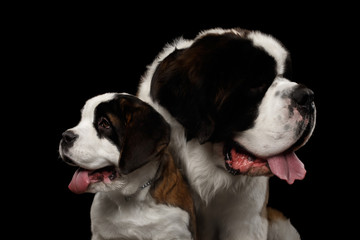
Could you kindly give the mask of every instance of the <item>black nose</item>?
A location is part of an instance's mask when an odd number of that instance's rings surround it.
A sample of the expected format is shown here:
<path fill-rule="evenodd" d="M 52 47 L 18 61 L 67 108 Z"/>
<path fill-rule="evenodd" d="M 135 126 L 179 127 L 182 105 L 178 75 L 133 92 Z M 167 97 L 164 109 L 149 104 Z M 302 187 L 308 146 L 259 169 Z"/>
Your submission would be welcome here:
<path fill-rule="evenodd" d="M 62 138 L 64 143 L 69 146 L 70 145 L 74 143 L 74 142 L 78 137 L 78 135 L 73 132 L 74 131 L 68 130 L 62 133 Z"/>
<path fill-rule="evenodd" d="M 304 86 L 304 85 L 300 85 L 293 91 L 292 95 L 292 99 L 300 106 L 306 107 L 310 107 L 312 103 L 314 100 L 314 92 L 310 89 Z"/>

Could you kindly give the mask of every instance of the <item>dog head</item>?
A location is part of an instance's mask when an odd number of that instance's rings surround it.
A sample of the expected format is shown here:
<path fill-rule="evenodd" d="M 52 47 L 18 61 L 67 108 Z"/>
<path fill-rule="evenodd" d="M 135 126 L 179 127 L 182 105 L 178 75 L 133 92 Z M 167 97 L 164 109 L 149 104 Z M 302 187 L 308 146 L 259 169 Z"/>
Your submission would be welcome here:
<path fill-rule="evenodd" d="M 172 48 L 168 47 L 159 58 L 159 62 L 153 73 L 150 92 L 153 100 L 162 106 L 183 125 L 188 140 L 196 138 L 200 144 L 208 142 L 223 143 L 224 166 L 231 174 L 264 175 L 274 174 L 290 183 L 305 176 L 305 170 L 301 162 L 293 152 L 305 144 L 313 132 L 316 114 L 313 91 L 304 86 L 291 81 L 292 76 L 290 55 L 280 42 L 272 37 L 256 31 L 250 31 L 239 29 L 212 29 L 201 33 L 192 41 L 178 40 Z"/>
<path fill-rule="evenodd" d="M 130 194 L 137 189 L 139 185 L 151 179 L 157 168 L 158 161 L 169 142 L 170 138 L 170 128 L 166 122 L 152 107 L 133 96 L 126 94 L 108 93 L 94 97 L 88 100 L 82 110 L 81 119 L 78 125 L 73 128 L 66 130 L 62 135 L 59 147 L 60 157 L 70 165 L 79 166 L 68 188 L 76 193 L 106 191 L 118 189 L 122 190 L 126 194 Z"/>

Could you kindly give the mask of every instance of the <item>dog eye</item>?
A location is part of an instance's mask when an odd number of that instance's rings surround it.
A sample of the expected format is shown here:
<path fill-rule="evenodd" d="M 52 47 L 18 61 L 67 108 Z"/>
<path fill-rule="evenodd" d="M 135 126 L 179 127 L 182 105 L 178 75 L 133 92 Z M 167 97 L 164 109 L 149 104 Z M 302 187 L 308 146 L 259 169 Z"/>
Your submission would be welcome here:
<path fill-rule="evenodd" d="M 105 117 L 101 117 L 98 122 L 98 126 L 104 129 L 109 129 L 111 127 L 110 123 Z"/>

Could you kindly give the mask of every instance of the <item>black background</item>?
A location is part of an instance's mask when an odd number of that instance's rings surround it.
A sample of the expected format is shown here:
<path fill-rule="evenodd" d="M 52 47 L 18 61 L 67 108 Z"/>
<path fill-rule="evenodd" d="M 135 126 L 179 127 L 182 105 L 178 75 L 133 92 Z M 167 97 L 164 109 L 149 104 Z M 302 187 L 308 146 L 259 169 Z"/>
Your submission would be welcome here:
<path fill-rule="evenodd" d="M 306 178 L 291 185 L 271 177 L 269 205 L 281 210 L 288 217 L 304 239 L 311 239 L 340 236 L 350 234 L 356 207 L 356 167 L 358 159 L 355 145 L 357 130 L 352 123 L 358 99 L 351 91 L 357 88 L 358 77 L 350 72 L 356 70 L 355 35 L 356 30 L 351 6 L 325 5 L 321 6 L 303 5 L 262 5 L 244 6 L 239 3 L 224 3 L 212 5 L 212 11 L 202 4 L 197 7 L 177 3 L 172 6 L 155 6 L 139 4 L 132 9 L 128 6 L 62 5 L 16 6 L 10 10 L 5 19 L 4 35 L 7 42 L 4 46 L 6 51 L 4 67 L 6 73 L 3 95 L 11 94 L 4 103 L 11 111 L 3 110 L 4 129 L 8 134 L 15 157 L 6 161 L 18 173 L 12 173 L 10 189 L 6 195 L 16 210 L 7 217 L 10 226 L 20 226 L 10 232 L 14 237 L 25 234 L 42 239 L 90 239 L 90 222 L 89 213 L 93 194 L 74 195 L 67 187 L 75 170 L 61 161 L 58 152 L 58 144 L 63 131 L 76 125 L 80 119 L 80 110 L 87 99 L 104 92 L 127 92 L 135 95 L 140 78 L 165 44 L 180 36 L 193 39 L 200 30 L 217 27 L 238 27 L 265 32 L 274 36 L 282 42 L 292 54 L 294 81 L 303 83 L 314 91 L 318 115 L 316 129 L 308 144 L 297 152 L 307 169 Z M 17 132 L 13 131 L 13 117 L 20 121 L 16 125 Z"/>

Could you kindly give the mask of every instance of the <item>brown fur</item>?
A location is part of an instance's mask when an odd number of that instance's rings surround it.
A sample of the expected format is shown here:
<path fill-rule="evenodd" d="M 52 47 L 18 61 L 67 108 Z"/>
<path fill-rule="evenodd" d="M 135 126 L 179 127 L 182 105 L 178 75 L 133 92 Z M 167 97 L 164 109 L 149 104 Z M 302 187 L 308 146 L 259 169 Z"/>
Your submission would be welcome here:
<path fill-rule="evenodd" d="M 171 155 L 168 151 L 165 151 L 163 158 L 162 168 L 159 173 L 160 177 L 155 181 L 152 187 L 151 192 L 152 197 L 160 204 L 167 204 L 178 207 L 184 210 L 189 213 L 190 217 L 190 225 L 189 227 L 194 239 L 197 239 L 195 214 L 194 205 L 191 195 L 189 186 L 188 186 L 179 170 L 175 167 L 174 161 Z"/>
<path fill-rule="evenodd" d="M 287 218 L 279 211 L 270 207 L 268 207 L 267 210 L 267 215 L 268 219 L 270 222 L 274 221 L 278 219 L 282 220 L 286 220 Z"/>

